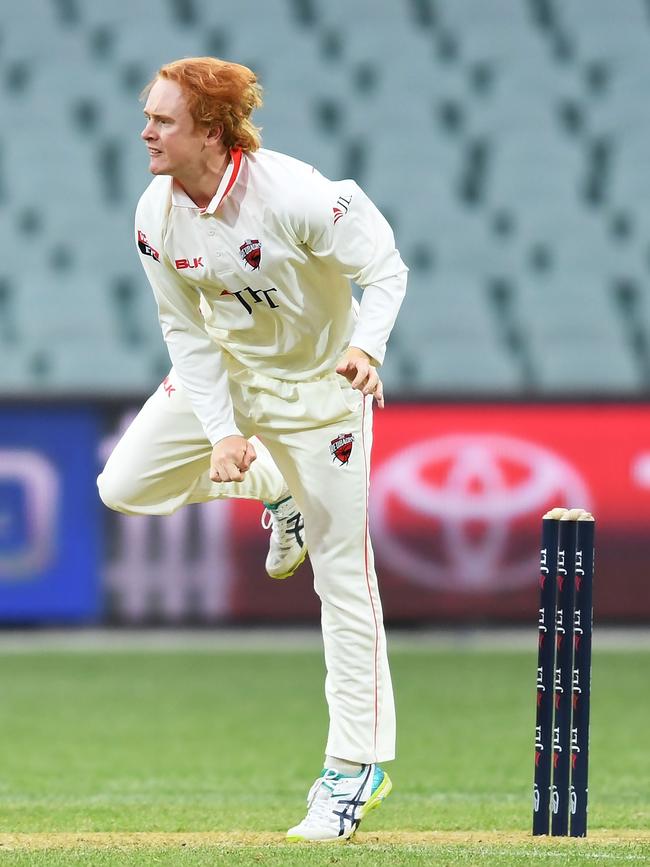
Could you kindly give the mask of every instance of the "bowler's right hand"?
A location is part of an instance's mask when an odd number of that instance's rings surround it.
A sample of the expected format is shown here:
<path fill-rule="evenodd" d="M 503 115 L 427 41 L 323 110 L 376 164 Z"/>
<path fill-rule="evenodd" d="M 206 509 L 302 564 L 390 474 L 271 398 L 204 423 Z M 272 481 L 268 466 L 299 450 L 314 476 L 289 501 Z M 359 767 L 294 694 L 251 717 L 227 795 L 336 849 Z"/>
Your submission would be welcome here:
<path fill-rule="evenodd" d="M 236 435 L 223 438 L 213 446 L 210 468 L 210 479 L 215 482 L 240 482 L 244 480 L 244 474 L 249 470 L 252 463 L 257 457 L 253 445 L 244 437 Z"/>

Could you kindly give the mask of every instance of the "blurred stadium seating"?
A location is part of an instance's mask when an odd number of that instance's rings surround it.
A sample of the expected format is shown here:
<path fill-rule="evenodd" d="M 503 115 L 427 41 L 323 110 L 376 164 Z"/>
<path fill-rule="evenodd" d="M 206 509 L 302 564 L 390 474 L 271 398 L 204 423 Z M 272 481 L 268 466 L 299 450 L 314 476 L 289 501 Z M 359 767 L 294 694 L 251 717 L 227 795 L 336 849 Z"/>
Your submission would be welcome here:
<path fill-rule="evenodd" d="M 650 110 L 650 3 L 639 0 L 332 0 L 240 0 L 233 6 L 209 0 L 113 0 L 107 4 L 72 0 L 25 0 L 7 5 L 0 22 L 0 81 L 4 119 L 0 136 L 0 229 L 4 254 L 0 272 L 0 384 L 1 393 L 146 393 L 168 368 L 151 297 L 132 245 L 132 212 L 148 180 L 137 94 L 161 63 L 181 56 L 213 54 L 252 65 L 266 87 L 266 104 L 259 116 L 266 146 L 314 163 L 329 177 L 355 177 L 391 220 L 403 255 L 411 269 L 409 292 L 383 372 L 389 392 L 402 395 L 643 395 L 650 389 Z"/>

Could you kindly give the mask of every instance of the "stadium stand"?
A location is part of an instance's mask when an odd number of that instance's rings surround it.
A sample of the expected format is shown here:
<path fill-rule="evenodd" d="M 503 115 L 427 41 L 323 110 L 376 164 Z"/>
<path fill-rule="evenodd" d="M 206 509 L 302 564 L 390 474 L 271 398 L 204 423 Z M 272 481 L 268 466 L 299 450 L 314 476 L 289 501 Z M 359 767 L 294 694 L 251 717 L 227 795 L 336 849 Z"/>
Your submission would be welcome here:
<path fill-rule="evenodd" d="M 146 393 L 168 367 L 151 297 L 132 246 L 132 212 L 148 180 L 137 94 L 158 66 L 174 57 L 210 53 L 252 65 L 266 87 L 266 103 L 259 116 L 266 145 L 314 163 L 329 177 L 354 177 L 390 218 L 411 273 L 409 291 L 383 372 L 389 396 L 506 395 L 642 395 L 650 389 L 650 169 L 650 117 L 646 106 L 650 72 L 650 3 L 639 0 L 412 0 L 397 3 L 372 0 L 237 0 L 236 13 L 208 0 L 114 0 L 110 3 L 85 3 L 80 0 L 25 0 L 7 7 L 0 23 L 0 84 L 5 122 L 0 133 L 0 225 L 4 254 L 0 272 L 0 390 L 4 393 Z"/>

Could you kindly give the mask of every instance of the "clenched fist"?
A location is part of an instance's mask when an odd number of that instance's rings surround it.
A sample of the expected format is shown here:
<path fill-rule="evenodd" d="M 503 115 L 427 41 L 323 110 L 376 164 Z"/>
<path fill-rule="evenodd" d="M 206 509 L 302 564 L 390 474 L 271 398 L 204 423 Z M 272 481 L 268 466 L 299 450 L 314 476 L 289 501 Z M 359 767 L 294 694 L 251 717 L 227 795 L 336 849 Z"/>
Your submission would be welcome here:
<path fill-rule="evenodd" d="M 244 437 L 237 435 L 233 435 L 223 438 L 213 446 L 210 468 L 210 477 L 213 482 L 220 482 L 243 481 L 245 473 L 249 470 L 252 463 L 257 457 L 253 445 Z"/>

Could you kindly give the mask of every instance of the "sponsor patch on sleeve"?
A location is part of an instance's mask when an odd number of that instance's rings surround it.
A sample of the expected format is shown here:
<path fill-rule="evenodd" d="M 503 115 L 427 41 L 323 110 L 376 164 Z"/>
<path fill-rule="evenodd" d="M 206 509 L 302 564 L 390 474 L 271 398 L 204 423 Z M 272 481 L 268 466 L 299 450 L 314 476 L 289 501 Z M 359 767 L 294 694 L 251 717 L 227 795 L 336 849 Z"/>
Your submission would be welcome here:
<path fill-rule="evenodd" d="M 156 261 L 160 262 L 160 254 L 149 242 L 145 233 L 138 229 L 137 232 L 137 242 L 139 251 L 144 255 L 152 257 Z"/>

